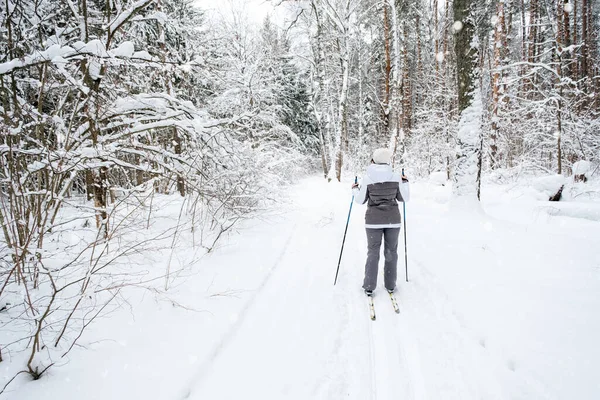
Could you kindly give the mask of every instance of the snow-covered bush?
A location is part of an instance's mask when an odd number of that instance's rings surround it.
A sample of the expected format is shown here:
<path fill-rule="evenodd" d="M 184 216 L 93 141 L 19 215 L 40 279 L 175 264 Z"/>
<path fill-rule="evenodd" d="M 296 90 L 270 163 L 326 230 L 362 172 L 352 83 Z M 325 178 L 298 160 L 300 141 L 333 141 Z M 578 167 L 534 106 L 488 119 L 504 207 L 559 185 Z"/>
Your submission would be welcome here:
<path fill-rule="evenodd" d="M 130 257 L 149 248 L 169 247 L 177 229 L 198 231 L 197 244 L 210 251 L 219 237 L 241 219 L 248 217 L 274 199 L 276 188 L 305 172 L 311 131 L 282 110 L 278 99 L 286 95 L 287 84 L 280 84 L 277 69 L 262 75 L 271 55 L 234 59 L 235 43 L 228 42 L 231 32 L 207 29 L 203 13 L 188 0 L 125 0 L 107 10 L 104 2 L 87 2 L 87 8 L 77 7 L 77 3 L 42 0 L 33 5 L 28 2 L 10 2 L 10 12 L 0 11 L 0 25 L 10 27 L 9 43 L 0 35 L 0 89 L 3 106 L 0 110 L 0 306 L 0 340 L 0 361 L 19 364 L 19 370 L 36 379 L 71 350 L 87 326 L 98 316 L 110 310 L 120 291 L 133 285 L 143 286 L 148 274 L 135 266 Z M 183 215 L 178 223 L 147 233 L 156 212 L 155 195 L 181 195 Z M 261 75 L 254 85 L 229 85 Z M 296 79 L 294 70 L 286 69 L 289 80 Z M 232 75 L 233 68 L 239 68 L 241 73 Z M 283 64 L 283 51 L 277 54 Z M 11 380 L 0 382 L 0 389 Z M 222 58 L 230 50 L 229 60 Z"/>

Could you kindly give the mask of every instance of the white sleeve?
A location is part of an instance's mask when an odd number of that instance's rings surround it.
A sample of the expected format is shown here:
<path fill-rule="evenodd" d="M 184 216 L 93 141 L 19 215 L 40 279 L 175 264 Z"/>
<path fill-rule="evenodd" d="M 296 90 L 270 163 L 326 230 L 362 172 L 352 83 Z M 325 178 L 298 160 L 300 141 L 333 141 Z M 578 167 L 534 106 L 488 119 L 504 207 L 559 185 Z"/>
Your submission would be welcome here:
<path fill-rule="evenodd" d="M 410 194 L 409 183 L 407 182 L 401 182 L 399 185 L 400 194 L 401 194 L 404 203 L 410 201 Z"/>
<path fill-rule="evenodd" d="M 364 177 L 361 181 L 361 183 L 358 188 L 353 189 L 354 202 L 359 204 L 363 204 L 366 202 L 367 198 L 367 190 L 369 182 L 367 177 Z"/>

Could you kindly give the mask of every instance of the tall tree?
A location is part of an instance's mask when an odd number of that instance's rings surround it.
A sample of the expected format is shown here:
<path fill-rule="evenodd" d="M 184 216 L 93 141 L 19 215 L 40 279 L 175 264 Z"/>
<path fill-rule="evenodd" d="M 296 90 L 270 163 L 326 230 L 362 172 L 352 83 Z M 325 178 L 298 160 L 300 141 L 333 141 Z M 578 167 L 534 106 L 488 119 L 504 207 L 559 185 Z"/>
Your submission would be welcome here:
<path fill-rule="evenodd" d="M 479 56 L 477 45 L 478 41 L 474 41 L 475 31 L 475 17 L 474 13 L 475 5 L 474 0 L 454 0 L 453 8 L 455 21 L 453 26 L 455 33 L 455 45 L 458 91 L 458 111 L 460 115 L 460 121 L 458 127 L 456 160 L 454 178 L 454 194 L 459 197 L 466 196 L 480 197 L 480 186 L 482 162 L 482 147 L 481 118 L 482 110 L 481 95 L 477 87 L 478 81 L 475 71 Z"/>

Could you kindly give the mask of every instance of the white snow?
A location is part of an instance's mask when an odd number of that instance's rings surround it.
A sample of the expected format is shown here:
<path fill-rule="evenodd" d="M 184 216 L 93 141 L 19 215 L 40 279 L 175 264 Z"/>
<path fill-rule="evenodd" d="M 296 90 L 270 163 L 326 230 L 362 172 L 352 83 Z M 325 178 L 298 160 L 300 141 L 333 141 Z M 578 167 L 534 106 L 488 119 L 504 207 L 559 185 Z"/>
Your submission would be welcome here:
<path fill-rule="evenodd" d="M 457 197 L 461 196 L 476 197 L 478 156 L 481 138 L 481 121 L 483 105 L 481 99 L 481 94 L 479 90 L 474 90 L 472 103 L 461 113 L 458 129 L 456 151 L 457 159 L 455 163 L 455 173 L 453 177 L 454 183 L 454 190 Z"/>
<path fill-rule="evenodd" d="M 157 20 L 161 25 L 165 25 L 168 21 L 169 19 L 167 15 L 165 13 L 161 12 L 154 12 L 156 13 L 152 14 L 150 18 L 153 18 Z"/>
<path fill-rule="evenodd" d="M 102 66 L 101 62 L 97 59 L 90 59 L 89 62 L 88 66 L 88 70 L 89 74 L 92 79 L 98 79 L 102 77 L 101 74 L 101 70 Z"/>
<path fill-rule="evenodd" d="M 57 44 L 53 44 L 47 49 L 44 56 L 51 60 L 56 57 L 62 56 L 63 52 L 61 46 Z"/>
<path fill-rule="evenodd" d="M 85 46 L 84 51 L 102 58 L 109 57 L 104 44 L 103 42 L 97 39 L 96 39 L 89 41 Z"/>
<path fill-rule="evenodd" d="M 556 174 L 556 175 L 545 176 L 535 179 L 532 183 L 532 188 L 536 190 L 542 194 L 546 199 L 551 196 L 557 193 L 558 190 L 565 184 L 566 180 L 564 176 Z M 540 198 L 541 201 L 545 198 Z"/>
<path fill-rule="evenodd" d="M 192 66 L 188 63 L 186 63 L 178 67 L 182 70 L 182 71 L 186 73 L 190 73 L 192 69 Z"/>
<path fill-rule="evenodd" d="M 66 63 L 70 62 L 61 56 L 57 56 L 53 58 L 52 58 L 51 62 L 56 65 L 61 64 L 68 64 Z"/>
<path fill-rule="evenodd" d="M 150 4 L 154 0 L 139 0 L 130 6 L 131 7 L 123 11 L 115 18 L 111 21 L 108 27 L 110 31 L 114 31 L 123 24 L 126 20 L 130 18 L 136 10 L 144 8 Z"/>
<path fill-rule="evenodd" d="M 0 64 L 0 74 L 4 74 L 9 72 L 11 71 L 19 65 L 19 63 L 17 59 L 16 59 L 14 60 L 13 60 L 3 63 Z"/>
<path fill-rule="evenodd" d="M 134 52 L 131 56 L 131 57 L 147 61 L 155 61 L 156 59 L 151 56 L 147 51 L 137 51 L 139 52 Z"/>
<path fill-rule="evenodd" d="M 72 46 L 76 51 L 81 53 L 84 52 L 85 52 L 86 47 L 86 43 L 85 43 L 82 41 L 76 41 Z"/>
<path fill-rule="evenodd" d="M 124 41 L 126 42 L 121 43 L 117 48 L 110 51 L 111 54 L 116 57 L 121 57 L 128 58 L 132 56 L 134 54 L 135 50 L 134 45 L 133 43 L 129 41 Z"/>
<path fill-rule="evenodd" d="M 568 3 L 564 5 L 564 11 L 567 13 L 571 13 L 573 11 L 573 7 L 571 3 Z"/>
<path fill-rule="evenodd" d="M 432 173 L 429 178 L 430 182 L 431 182 L 437 185 L 443 186 L 448 183 L 447 182 L 447 173 L 444 171 L 439 171 Z"/>
<path fill-rule="evenodd" d="M 260 218 L 244 223 L 210 255 L 192 243 L 192 231 L 179 233 L 171 261 L 179 276 L 165 296 L 133 291 L 124 292 L 118 310 L 92 325 L 77 347 L 36 383 L 20 376 L 3 397 L 8 400 L 61 399 L 311 399 L 550 399 L 596 400 L 600 395 L 599 369 L 600 305 L 600 225 L 597 219 L 572 217 L 600 210 L 598 204 L 572 202 L 550 203 L 520 192 L 520 201 L 514 200 L 515 185 L 485 185 L 482 190 L 483 214 L 465 212 L 458 215 L 449 205 L 452 187 L 429 182 L 412 182 L 412 201 L 406 205 L 409 283 L 404 281 L 403 242 L 399 247 L 399 315 L 395 314 L 381 284 L 375 298 L 377 321 L 369 321 L 366 300 L 360 289 L 365 259 L 364 206 L 353 205 L 337 286 L 333 282 L 350 201 L 350 182 L 326 184 L 322 178 L 309 178 L 289 190 L 288 199 Z M 182 198 L 165 196 L 155 199 L 158 216 L 149 236 L 176 223 Z M 155 274 L 165 269 L 171 252 L 159 249 L 139 255 L 131 263 Z M 0 378 L 2 386 L 11 371 L 9 361 Z M 560 214 L 545 211 L 560 205 Z"/>
<path fill-rule="evenodd" d="M 53 44 L 43 51 L 36 51 L 33 53 L 22 58 L 14 59 L 0 64 L 0 75 L 9 73 L 15 69 L 33 65 L 40 62 L 57 60 L 57 62 L 61 62 L 62 59 L 72 54 L 74 50 L 69 46 L 62 47 L 57 44 Z"/>
<path fill-rule="evenodd" d="M 457 33 L 461 31 L 463 27 L 463 23 L 460 21 L 455 21 L 453 24 L 453 32 L 456 33 Z"/>
<path fill-rule="evenodd" d="M 592 164 L 588 161 L 582 160 L 574 163 L 572 169 L 574 175 L 587 175 L 592 169 Z"/>

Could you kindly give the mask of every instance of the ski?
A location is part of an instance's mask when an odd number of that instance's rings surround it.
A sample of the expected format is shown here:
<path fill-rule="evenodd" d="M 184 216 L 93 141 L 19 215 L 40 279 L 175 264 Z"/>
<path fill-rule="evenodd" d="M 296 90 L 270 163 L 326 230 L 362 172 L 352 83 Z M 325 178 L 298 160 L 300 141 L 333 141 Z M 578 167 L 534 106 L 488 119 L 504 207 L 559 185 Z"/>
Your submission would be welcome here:
<path fill-rule="evenodd" d="M 370 315 L 370 319 L 374 321 L 376 320 L 376 317 L 374 305 L 373 298 L 372 296 L 368 296 L 368 300 Z"/>
<path fill-rule="evenodd" d="M 400 310 L 397 302 L 395 297 L 393 293 L 389 293 L 392 304 L 393 307 L 395 312 L 399 314 L 400 312 Z"/>

